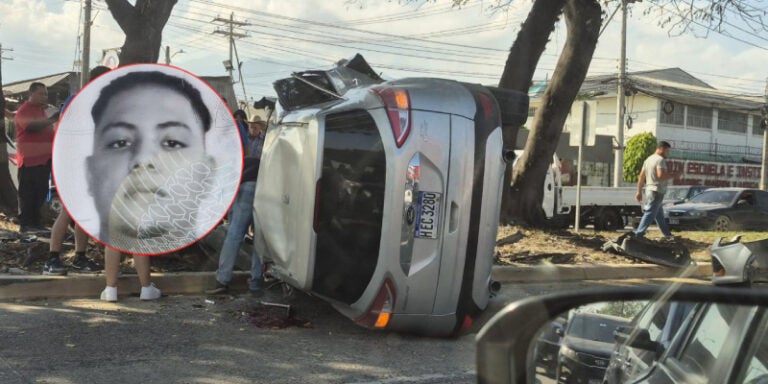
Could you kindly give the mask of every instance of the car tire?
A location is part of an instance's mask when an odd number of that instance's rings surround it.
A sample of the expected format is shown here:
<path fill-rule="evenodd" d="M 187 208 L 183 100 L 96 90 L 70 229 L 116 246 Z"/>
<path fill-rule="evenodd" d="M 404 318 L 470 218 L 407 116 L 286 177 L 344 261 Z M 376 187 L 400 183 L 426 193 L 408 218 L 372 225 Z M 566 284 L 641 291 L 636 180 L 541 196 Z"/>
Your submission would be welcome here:
<path fill-rule="evenodd" d="M 732 221 L 729 217 L 724 215 L 719 215 L 714 221 L 712 229 L 719 232 L 726 232 L 732 229 L 733 225 Z"/>
<path fill-rule="evenodd" d="M 623 228 L 623 218 L 615 211 L 611 209 L 603 209 L 597 216 L 595 223 L 595 229 L 598 230 L 612 231 L 617 230 Z"/>

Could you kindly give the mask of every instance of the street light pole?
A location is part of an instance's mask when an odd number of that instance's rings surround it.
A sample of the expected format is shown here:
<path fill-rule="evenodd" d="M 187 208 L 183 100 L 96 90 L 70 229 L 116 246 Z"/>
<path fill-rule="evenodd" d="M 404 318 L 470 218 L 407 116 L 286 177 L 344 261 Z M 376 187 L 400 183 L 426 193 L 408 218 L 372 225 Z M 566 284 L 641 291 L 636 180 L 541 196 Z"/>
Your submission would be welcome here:
<path fill-rule="evenodd" d="M 626 68 L 626 50 L 627 28 L 627 4 L 630 0 L 621 0 L 621 13 L 622 11 L 621 25 L 620 58 L 618 72 L 617 107 L 617 133 L 616 131 L 617 146 L 614 163 L 614 175 L 613 186 L 618 188 L 623 178 L 623 162 L 624 140 L 625 102 L 625 94 L 624 90 L 625 86 Z"/>
<path fill-rule="evenodd" d="M 80 86 L 81 88 L 87 83 L 88 79 L 90 55 L 91 19 L 92 0 L 85 0 L 84 13 L 84 22 L 83 41 L 81 63 Z"/>

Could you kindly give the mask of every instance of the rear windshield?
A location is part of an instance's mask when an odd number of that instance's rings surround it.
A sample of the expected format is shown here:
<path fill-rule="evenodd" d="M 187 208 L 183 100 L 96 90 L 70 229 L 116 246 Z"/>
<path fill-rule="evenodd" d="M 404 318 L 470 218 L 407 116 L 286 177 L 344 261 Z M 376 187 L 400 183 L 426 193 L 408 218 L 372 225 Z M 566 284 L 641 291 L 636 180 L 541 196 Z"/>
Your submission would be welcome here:
<path fill-rule="evenodd" d="M 322 164 L 322 173 L 319 183 L 317 221 L 317 242 L 313 286 L 313 290 L 328 297 L 350 304 L 358 300 L 370 282 L 378 260 L 382 225 L 386 163 L 381 137 L 373 119 L 366 111 L 361 110 L 329 115 L 326 119 Z"/>

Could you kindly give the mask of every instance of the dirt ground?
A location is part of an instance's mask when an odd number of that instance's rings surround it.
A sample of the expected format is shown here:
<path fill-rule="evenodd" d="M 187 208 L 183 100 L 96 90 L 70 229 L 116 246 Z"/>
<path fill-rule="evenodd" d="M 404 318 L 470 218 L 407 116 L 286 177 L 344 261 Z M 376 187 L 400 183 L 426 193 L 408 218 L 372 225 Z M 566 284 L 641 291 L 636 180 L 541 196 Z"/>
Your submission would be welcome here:
<path fill-rule="evenodd" d="M 497 245 L 496 252 L 496 264 L 511 265 L 563 264 L 616 264 L 641 263 L 634 259 L 601 251 L 601 246 L 608 240 L 615 239 L 625 231 L 609 232 L 597 232 L 591 229 L 586 229 L 577 234 L 570 230 L 549 231 L 531 230 L 510 226 L 500 227 L 498 238 L 501 244 L 505 238 L 521 238 L 512 244 Z M 694 260 L 706 262 L 710 260 L 708 249 L 718 238 L 723 237 L 730 239 L 738 234 L 744 234 L 742 241 L 753 241 L 768 237 L 768 232 L 729 232 L 725 233 L 700 231 L 702 232 L 675 232 L 674 234 L 689 250 Z M 649 232 L 648 238 L 660 237 L 660 233 Z"/>
<path fill-rule="evenodd" d="M 618 237 L 622 232 L 596 232 L 589 228 L 575 234 L 572 230 L 542 231 L 510 226 L 504 226 L 499 229 L 496 251 L 496 263 L 502 265 L 581 264 L 616 264 L 641 263 L 633 259 L 601 251 L 600 247 L 608 240 Z M 25 239 L 18 236 L 18 226 L 13 219 L 0 213 L 0 273 L 33 274 L 40 273 L 49 251 L 49 242 L 47 238 Z M 195 244 L 182 250 L 166 255 L 152 258 L 152 272 L 207 271 L 216 270 L 216 255 L 209 250 L 208 254 Z M 718 237 L 730 238 L 738 233 L 694 232 L 679 232 L 675 233 L 689 249 L 693 258 L 698 261 L 709 262 L 708 249 Z M 95 262 L 104 263 L 103 247 L 90 240 L 87 253 Z M 66 264 L 74 255 L 74 245 L 71 236 L 65 242 L 62 249 L 62 255 Z M 744 234 L 744 241 L 758 240 L 768 237 L 768 232 L 752 232 Z M 121 268 L 123 273 L 133 273 L 132 258 L 124 257 Z M 658 236 L 658 232 L 651 232 L 649 237 Z"/>

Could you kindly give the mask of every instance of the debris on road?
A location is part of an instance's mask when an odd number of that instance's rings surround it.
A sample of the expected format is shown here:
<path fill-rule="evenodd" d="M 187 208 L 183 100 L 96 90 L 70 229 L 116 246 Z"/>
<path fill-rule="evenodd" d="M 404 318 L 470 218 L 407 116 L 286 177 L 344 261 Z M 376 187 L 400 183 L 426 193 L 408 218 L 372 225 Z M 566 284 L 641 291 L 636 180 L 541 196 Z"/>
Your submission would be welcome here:
<path fill-rule="evenodd" d="M 612 252 L 616 254 L 633 258 L 647 262 L 675 268 L 686 267 L 696 263 L 692 261 L 688 248 L 677 240 L 673 241 L 655 241 L 645 238 L 639 238 L 635 236 L 633 232 L 628 232 L 615 239 L 607 241 L 601 249 L 605 252 Z"/>
<path fill-rule="evenodd" d="M 497 240 L 497 246 L 501 246 L 506 245 L 513 244 L 523 239 L 524 238 L 524 234 L 520 231 L 518 230 L 517 232 L 511 235 L 505 237 L 501 239 Z"/>
<path fill-rule="evenodd" d="M 248 322 L 260 328 L 282 329 L 293 326 L 303 328 L 312 328 L 311 321 L 294 316 L 291 312 L 291 305 L 267 302 L 259 302 L 250 312 L 243 311 L 242 314 Z"/>

